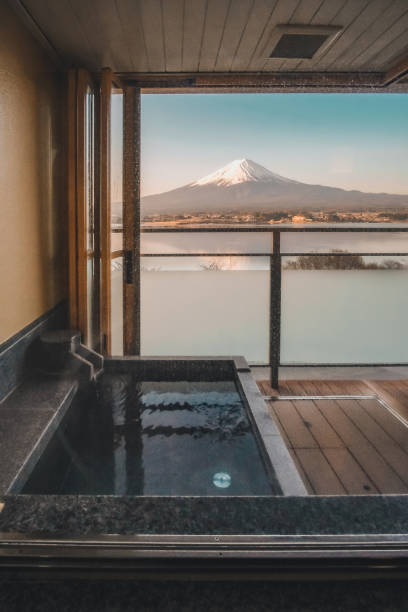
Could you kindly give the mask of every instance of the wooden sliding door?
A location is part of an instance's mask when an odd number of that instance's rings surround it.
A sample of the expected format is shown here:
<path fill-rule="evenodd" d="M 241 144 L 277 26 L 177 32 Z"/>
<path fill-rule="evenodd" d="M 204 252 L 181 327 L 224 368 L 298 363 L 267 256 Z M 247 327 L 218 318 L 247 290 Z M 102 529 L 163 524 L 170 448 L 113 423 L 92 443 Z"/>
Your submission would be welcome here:
<path fill-rule="evenodd" d="M 101 183 L 101 325 L 102 345 L 106 355 L 138 354 L 138 341 L 134 342 L 137 326 L 133 322 L 138 309 L 134 307 L 137 294 L 139 265 L 138 260 L 139 161 L 139 92 L 122 88 L 120 81 L 109 69 L 103 69 L 101 76 L 101 112 L 100 135 Z"/>
<path fill-rule="evenodd" d="M 112 249 L 111 232 L 112 221 L 111 196 L 111 103 L 113 84 L 113 72 L 107 68 L 101 72 L 100 99 L 100 185 L 101 219 L 101 234 L 100 238 L 101 252 L 101 274 L 100 278 L 101 284 L 100 299 L 101 349 L 104 354 L 110 355 L 112 348 L 112 327 L 111 264 L 111 253 Z"/>
<path fill-rule="evenodd" d="M 84 343 L 98 350 L 100 346 L 99 321 L 99 200 L 98 134 L 97 130 L 98 120 L 98 90 L 94 80 L 86 70 L 70 70 L 68 84 L 69 89 L 68 96 L 69 103 L 68 112 L 68 182 L 69 204 L 69 246 L 70 326 L 81 331 Z"/>
<path fill-rule="evenodd" d="M 69 110 L 68 133 L 69 252 L 70 326 L 80 330 L 85 344 L 107 355 L 139 354 L 140 346 L 139 300 L 140 286 L 139 264 L 140 246 L 139 230 L 140 198 L 140 90 L 132 87 L 121 88 L 119 80 L 107 67 L 96 81 L 86 70 L 71 70 L 69 74 L 68 101 Z"/>

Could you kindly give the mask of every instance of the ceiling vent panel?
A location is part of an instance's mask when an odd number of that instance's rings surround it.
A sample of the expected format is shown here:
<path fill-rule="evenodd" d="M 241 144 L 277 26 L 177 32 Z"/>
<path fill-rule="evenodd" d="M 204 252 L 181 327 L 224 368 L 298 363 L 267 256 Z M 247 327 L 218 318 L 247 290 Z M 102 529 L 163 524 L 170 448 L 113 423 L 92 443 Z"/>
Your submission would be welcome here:
<path fill-rule="evenodd" d="M 262 52 L 262 57 L 266 59 L 286 59 L 309 60 L 315 59 L 322 54 L 331 46 L 342 31 L 342 27 L 338 26 L 302 26 L 289 24 L 287 25 L 279 25 L 273 30 L 270 38 L 266 46 Z"/>

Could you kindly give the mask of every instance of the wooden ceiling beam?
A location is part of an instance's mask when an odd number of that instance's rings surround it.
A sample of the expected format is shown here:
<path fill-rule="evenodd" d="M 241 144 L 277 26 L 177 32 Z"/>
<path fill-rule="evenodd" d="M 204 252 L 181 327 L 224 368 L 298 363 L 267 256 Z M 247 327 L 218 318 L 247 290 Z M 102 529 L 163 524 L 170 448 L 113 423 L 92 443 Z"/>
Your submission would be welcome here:
<path fill-rule="evenodd" d="M 196 86 L 201 87 L 215 86 L 234 87 L 240 86 L 247 87 L 299 87 L 303 88 L 308 87 L 312 88 L 317 87 L 376 87 L 381 86 L 384 76 L 380 73 L 327 73 L 305 72 L 297 73 L 293 72 L 283 73 L 263 74 L 228 74 L 224 75 L 212 74 L 211 75 L 203 74 L 197 75 L 196 80 Z"/>
<path fill-rule="evenodd" d="M 338 73 L 315 72 L 261 73 L 246 73 L 120 73 L 119 75 L 123 82 L 147 89 L 161 89 L 192 88 L 196 89 L 207 88 L 252 88 L 256 89 L 265 88 L 273 88 L 282 89 L 286 88 L 313 89 L 322 88 L 326 89 L 347 88 L 353 89 L 374 88 L 381 88 L 384 84 L 384 73 L 361 73 L 357 72 L 351 73 L 344 72 Z"/>
<path fill-rule="evenodd" d="M 401 58 L 386 72 L 384 80 L 384 85 L 387 86 L 397 82 L 408 74 L 408 55 L 406 55 L 402 58 Z"/>

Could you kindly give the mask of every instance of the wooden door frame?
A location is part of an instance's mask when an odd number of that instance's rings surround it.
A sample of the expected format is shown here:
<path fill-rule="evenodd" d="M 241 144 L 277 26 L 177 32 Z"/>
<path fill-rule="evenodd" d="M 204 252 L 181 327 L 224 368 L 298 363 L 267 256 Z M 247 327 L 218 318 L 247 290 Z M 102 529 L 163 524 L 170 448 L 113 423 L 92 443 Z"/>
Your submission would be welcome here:
<path fill-rule="evenodd" d="M 71 328 L 80 330 L 84 343 L 106 354 L 111 354 L 111 176 L 110 167 L 111 145 L 111 95 L 113 87 L 123 89 L 123 240 L 123 351 L 125 355 L 140 355 L 140 111 L 141 103 L 140 88 L 129 85 L 124 86 L 108 67 L 101 71 L 100 87 L 96 86 L 94 79 L 85 69 L 71 69 L 68 75 L 68 185 L 69 208 L 69 319 Z M 94 114 L 94 248 L 92 253 L 87 253 L 86 166 L 85 132 L 86 128 L 86 92 L 90 85 L 95 97 Z M 93 257 L 95 264 L 95 281 L 94 294 L 96 329 L 93 338 L 88 337 L 87 266 L 89 256 Z"/>
<path fill-rule="evenodd" d="M 101 73 L 100 92 L 100 128 L 99 132 L 100 142 L 100 247 L 101 260 L 100 315 L 101 349 L 102 353 L 110 356 L 112 343 L 111 330 L 111 98 L 114 74 L 110 68 L 104 68 Z"/>
<path fill-rule="evenodd" d="M 120 80 L 110 68 L 104 68 L 101 73 L 100 88 L 100 128 L 99 132 L 100 140 L 100 196 L 101 232 L 100 236 L 101 270 L 100 305 L 100 316 L 101 350 L 105 355 L 111 355 L 112 349 L 112 313 L 111 262 L 113 258 L 125 255 L 123 248 L 112 253 L 111 236 L 112 227 L 111 206 L 112 189 L 111 182 L 111 127 L 112 93 L 123 92 L 123 86 Z"/>
<path fill-rule="evenodd" d="M 68 210 L 68 260 L 69 272 L 68 279 L 69 325 L 71 329 L 75 330 L 79 329 L 79 323 L 78 312 L 79 308 L 78 301 L 78 280 L 77 257 L 77 143 L 77 71 L 73 69 L 68 71 L 67 102 L 67 174 Z"/>
<path fill-rule="evenodd" d="M 98 136 L 99 98 L 98 89 L 92 75 L 84 69 L 71 69 L 68 74 L 68 189 L 69 211 L 68 215 L 69 225 L 69 320 L 71 328 L 77 329 L 81 332 L 84 343 L 99 351 L 100 346 L 99 329 L 99 202 L 99 151 Z M 88 252 L 87 243 L 86 176 L 86 150 L 85 146 L 86 130 L 86 94 L 90 86 L 94 96 L 93 135 L 93 167 L 94 229 L 94 243 L 92 252 Z M 91 338 L 88 330 L 87 267 L 90 256 L 94 261 L 94 277 L 95 281 L 93 302 L 94 306 L 93 319 L 95 327 Z"/>

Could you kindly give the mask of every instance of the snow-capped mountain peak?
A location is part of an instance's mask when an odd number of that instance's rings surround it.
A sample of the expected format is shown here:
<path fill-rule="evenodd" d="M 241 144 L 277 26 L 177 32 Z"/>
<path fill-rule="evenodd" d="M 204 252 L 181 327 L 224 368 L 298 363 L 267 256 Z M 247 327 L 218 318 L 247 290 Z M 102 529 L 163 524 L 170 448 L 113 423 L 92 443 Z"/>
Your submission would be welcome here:
<path fill-rule="evenodd" d="M 274 173 L 257 163 L 246 158 L 234 160 L 225 166 L 206 176 L 190 184 L 192 187 L 208 185 L 223 186 L 230 186 L 248 182 L 268 182 L 291 183 L 297 182 Z"/>
<path fill-rule="evenodd" d="M 374 207 L 399 209 L 406 208 L 408 195 L 368 194 L 356 191 L 352 192 L 327 186 L 307 184 L 281 176 L 248 159 L 238 159 L 199 180 L 166 192 L 143 197 L 141 203 L 143 216 L 152 215 L 204 215 L 208 213 L 236 213 L 288 211 L 322 210 L 326 208 L 333 210 L 368 210 Z"/>

